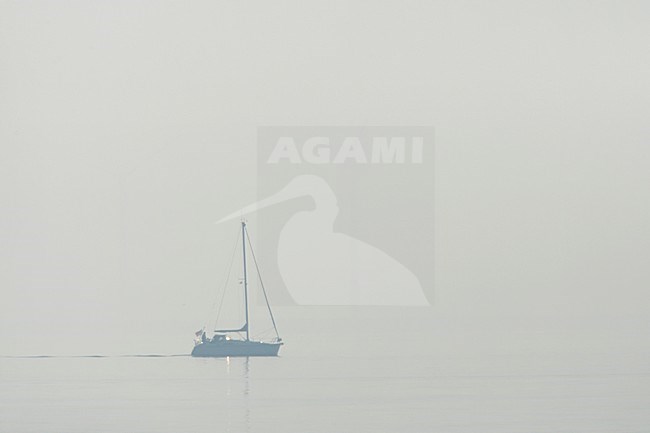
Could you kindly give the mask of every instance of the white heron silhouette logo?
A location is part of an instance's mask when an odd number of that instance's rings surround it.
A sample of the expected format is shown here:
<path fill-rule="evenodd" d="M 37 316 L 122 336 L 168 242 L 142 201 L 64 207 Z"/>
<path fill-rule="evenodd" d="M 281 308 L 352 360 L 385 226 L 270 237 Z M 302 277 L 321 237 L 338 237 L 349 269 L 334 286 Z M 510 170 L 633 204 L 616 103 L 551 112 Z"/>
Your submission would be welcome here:
<path fill-rule="evenodd" d="M 296 303 L 303 305 L 349 305 L 424 306 L 429 305 L 418 279 L 408 268 L 378 248 L 345 234 L 333 232 L 333 225 L 338 213 L 337 197 L 326 181 L 321 177 L 313 175 L 301 175 L 292 179 L 282 190 L 271 196 L 241 209 L 221 219 L 218 223 L 233 219 L 269 206 L 302 196 L 311 196 L 315 203 L 314 210 L 297 212 L 284 225 L 280 234 L 277 255 L 279 271 L 288 291 Z"/>

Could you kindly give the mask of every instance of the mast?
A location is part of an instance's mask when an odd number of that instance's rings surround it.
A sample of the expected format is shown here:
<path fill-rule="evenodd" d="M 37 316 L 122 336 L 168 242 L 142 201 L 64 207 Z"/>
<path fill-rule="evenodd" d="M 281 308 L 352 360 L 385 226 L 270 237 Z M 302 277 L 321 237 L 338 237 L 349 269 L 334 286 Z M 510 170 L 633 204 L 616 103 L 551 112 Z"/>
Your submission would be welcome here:
<path fill-rule="evenodd" d="M 247 275 L 246 262 L 246 241 L 245 243 L 246 235 L 246 224 L 244 220 L 241 221 L 242 229 L 242 240 L 243 262 L 244 284 L 245 306 L 245 312 L 246 326 L 245 324 L 246 332 L 246 341 L 250 340 L 249 339 L 249 318 L 248 295 Z"/>

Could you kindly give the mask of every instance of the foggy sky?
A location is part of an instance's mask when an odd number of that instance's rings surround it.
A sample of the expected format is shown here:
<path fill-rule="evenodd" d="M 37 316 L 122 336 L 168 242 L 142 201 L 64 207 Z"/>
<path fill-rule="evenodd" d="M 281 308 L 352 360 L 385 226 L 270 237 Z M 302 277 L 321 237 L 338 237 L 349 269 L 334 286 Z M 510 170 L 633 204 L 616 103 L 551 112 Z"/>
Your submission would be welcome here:
<path fill-rule="evenodd" d="M 72 329 L 142 330 L 164 321 L 190 328 L 207 312 L 204 303 L 219 284 L 230 253 L 230 232 L 212 222 L 256 199 L 256 128 L 261 125 L 430 125 L 436 129 L 436 197 L 422 197 L 436 209 L 435 286 L 426 288 L 434 313 L 464 316 L 537 316 L 551 320 L 578 315 L 644 316 L 649 312 L 650 254 L 650 145 L 650 57 L 648 51 L 650 8 L 645 2 L 304 2 L 94 2 L 0 1 L 0 344 L 6 354 L 24 353 L 18 333 L 25 329 L 67 334 Z M 69 341 L 84 333 L 60 336 Z"/>

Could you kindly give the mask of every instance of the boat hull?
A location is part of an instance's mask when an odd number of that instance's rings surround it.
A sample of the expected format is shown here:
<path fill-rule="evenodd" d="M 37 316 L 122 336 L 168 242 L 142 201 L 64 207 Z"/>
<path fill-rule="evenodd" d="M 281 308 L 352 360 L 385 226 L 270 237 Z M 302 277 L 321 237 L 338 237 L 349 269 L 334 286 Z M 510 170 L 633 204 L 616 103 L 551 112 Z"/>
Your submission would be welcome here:
<path fill-rule="evenodd" d="M 225 341 L 201 343 L 196 345 L 192 351 L 191 356 L 196 357 L 237 357 L 260 356 L 277 356 L 282 343 L 270 343 L 255 341 L 227 340 Z"/>

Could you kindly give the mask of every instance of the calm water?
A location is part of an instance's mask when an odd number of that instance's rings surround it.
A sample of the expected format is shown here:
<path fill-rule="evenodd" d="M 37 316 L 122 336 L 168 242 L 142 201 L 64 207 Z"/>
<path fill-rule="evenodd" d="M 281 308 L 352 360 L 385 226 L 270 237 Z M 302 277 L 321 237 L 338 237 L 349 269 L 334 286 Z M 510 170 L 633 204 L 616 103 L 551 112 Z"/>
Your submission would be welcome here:
<path fill-rule="evenodd" d="M 646 334 L 630 334 L 629 330 L 587 333 L 581 328 L 532 326 L 528 329 L 462 327 L 457 323 L 409 319 L 394 329 L 374 315 L 358 328 L 364 339 L 342 326 L 336 332 L 313 323 L 309 333 L 286 331 L 287 344 L 278 358 L 195 359 L 188 356 L 143 356 L 0 358 L 0 431 L 7 432 L 394 432 L 647 432 L 650 428 L 650 373 L 647 364 Z M 430 332 L 407 333 L 413 324 L 429 326 Z"/>

